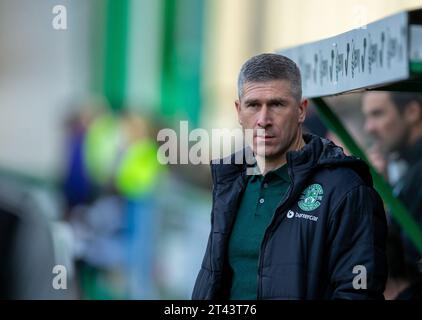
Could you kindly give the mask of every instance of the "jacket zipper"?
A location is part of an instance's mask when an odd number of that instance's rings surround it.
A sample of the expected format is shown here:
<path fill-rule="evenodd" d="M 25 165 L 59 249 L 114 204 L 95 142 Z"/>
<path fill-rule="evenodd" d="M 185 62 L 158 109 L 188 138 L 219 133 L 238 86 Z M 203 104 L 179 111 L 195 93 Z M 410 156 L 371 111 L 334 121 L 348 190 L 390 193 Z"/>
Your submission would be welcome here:
<path fill-rule="evenodd" d="M 213 256 L 213 248 L 214 236 L 213 232 L 214 228 L 214 215 L 215 213 L 214 208 L 216 195 L 215 192 L 217 183 L 215 183 L 215 185 L 213 189 L 213 199 L 212 203 L 213 203 L 212 207 L 211 222 L 211 228 L 210 232 L 211 237 L 210 242 L 210 257 L 209 257 L 211 273 L 214 274 L 213 261 L 214 261 Z M 241 175 L 241 184 L 242 188 L 240 192 L 244 192 L 243 191 L 245 187 L 245 175 L 244 171 L 242 171 L 240 177 Z M 231 225 L 234 224 L 232 220 Z"/>
<path fill-rule="evenodd" d="M 262 293 L 262 279 L 261 275 L 263 263 L 263 259 L 262 259 L 264 252 L 265 245 L 268 240 L 268 232 L 271 228 L 274 222 L 274 219 L 278 211 L 283 211 L 281 210 L 291 196 L 291 194 L 294 188 L 294 179 L 293 171 L 289 165 L 288 170 L 289 176 L 292 182 L 290 186 L 288 191 L 280 204 L 276 209 L 273 214 L 271 221 L 265 230 L 263 239 L 261 243 L 258 260 L 258 276 L 257 274 L 258 280 L 258 286 L 257 299 L 260 300 Z M 291 163 L 289 155 L 287 155 L 288 160 L 288 164 Z"/>

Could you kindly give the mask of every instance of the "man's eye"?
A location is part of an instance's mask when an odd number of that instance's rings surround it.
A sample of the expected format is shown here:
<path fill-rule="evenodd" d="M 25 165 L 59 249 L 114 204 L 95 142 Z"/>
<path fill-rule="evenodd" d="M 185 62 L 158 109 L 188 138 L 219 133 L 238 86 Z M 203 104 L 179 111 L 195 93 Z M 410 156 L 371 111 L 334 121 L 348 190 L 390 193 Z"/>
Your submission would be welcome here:
<path fill-rule="evenodd" d="M 258 104 L 248 104 L 248 107 L 253 108 L 259 107 L 258 106 Z"/>
<path fill-rule="evenodd" d="M 383 112 L 379 110 L 372 113 L 373 117 L 378 118 L 383 116 Z"/>

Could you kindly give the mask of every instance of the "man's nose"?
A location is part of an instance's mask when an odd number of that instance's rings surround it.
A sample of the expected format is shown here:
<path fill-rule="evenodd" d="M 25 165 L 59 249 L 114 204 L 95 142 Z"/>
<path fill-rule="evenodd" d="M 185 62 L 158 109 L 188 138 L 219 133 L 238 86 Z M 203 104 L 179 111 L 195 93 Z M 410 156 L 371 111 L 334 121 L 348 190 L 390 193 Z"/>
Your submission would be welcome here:
<path fill-rule="evenodd" d="M 271 115 L 267 106 L 265 105 L 263 105 L 260 110 L 259 114 L 258 115 L 257 125 L 260 127 L 265 128 L 272 124 Z"/>

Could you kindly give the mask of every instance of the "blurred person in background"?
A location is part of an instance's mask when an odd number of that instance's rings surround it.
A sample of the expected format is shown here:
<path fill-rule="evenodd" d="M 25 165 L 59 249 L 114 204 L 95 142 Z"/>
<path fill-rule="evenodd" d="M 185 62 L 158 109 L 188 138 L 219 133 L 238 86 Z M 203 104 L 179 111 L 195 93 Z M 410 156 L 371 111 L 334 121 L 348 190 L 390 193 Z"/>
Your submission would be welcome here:
<path fill-rule="evenodd" d="M 345 155 L 341 149 L 330 141 L 312 134 L 302 134 L 302 125 L 306 117 L 307 100 L 302 99 L 300 71 L 295 63 L 281 54 L 261 54 L 250 59 L 242 66 L 238 80 L 239 99 L 235 102 L 239 122 L 244 130 L 253 130 L 253 141 L 248 142 L 250 146 L 240 151 L 244 161 L 238 165 L 236 153 L 225 159 L 214 160 L 211 166 L 213 181 L 213 204 L 211 216 L 211 229 L 207 247 L 192 295 L 192 299 L 382 299 L 387 273 L 385 246 L 387 228 L 381 199 L 373 188 L 368 166 L 359 159 Z M 356 285 L 356 265 L 365 270 L 364 286 Z M 245 159 L 251 152 L 255 163 L 249 172 Z M 260 145 L 266 146 L 263 152 Z"/>
<path fill-rule="evenodd" d="M 422 190 L 420 186 L 422 182 L 422 95 L 418 93 L 394 92 L 381 92 L 374 91 L 363 94 L 362 109 L 365 116 L 365 131 L 374 138 L 374 144 L 369 153 L 369 157 L 377 170 L 389 181 L 393 188 L 393 193 L 402 201 L 418 224 L 422 228 Z M 421 255 L 395 222 L 391 221 L 392 231 L 401 233 L 403 237 L 406 261 L 415 265 L 421 259 Z"/>
<path fill-rule="evenodd" d="M 99 99 L 92 98 L 80 103 L 76 111 L 72 112 L 65 120 L 65 129 L 66 139 L 65 144 L 66 148 L 64 173 L 62 184 L 63 191 L 66 202 L 66 217 L 76 206 L 89 204 L 93 200 L 94 194 L 94 185 L 88 174 L 85 159 L 84 148 L 84 144 L 89 126 L 96 117 L 103 112 L 106 107 L 105 103 Z"/>
<path fill-rule="evenodd" d="M 68 162 L 67 172 L 64 176 L 68 178 L 64 184 L 70 210 L 69 221 L 75 236 L 75 256 L 80 276 L 82 298 L 95 299 L 142 299 L 156 297 L 156 287 L 153 276 L 154 256 L 153 256 L 158 216 L 155 207 L 155 190 L 162 169 L 157 160 L 157 145 L 152 136 L 149 120 L 133 112 L 111 112 L 103 109 L 87 121 L 82 121 L 87 111 L 83 111 L 70 132 L 70 158 Z"/>

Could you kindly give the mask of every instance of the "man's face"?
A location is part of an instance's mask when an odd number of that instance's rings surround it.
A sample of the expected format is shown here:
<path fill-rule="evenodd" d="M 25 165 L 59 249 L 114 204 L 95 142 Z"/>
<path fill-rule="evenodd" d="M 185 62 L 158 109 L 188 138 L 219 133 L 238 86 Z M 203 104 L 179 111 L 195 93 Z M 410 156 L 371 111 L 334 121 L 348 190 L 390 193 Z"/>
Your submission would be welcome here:
<path fill-rule="evenodd" d="M 400 149 L 403 145 L 407 138 L 409 128 L 406 123 L 404 118 L 400 114 L 398 110 L 393 103 L 388 92 L 367 92 L 363 98 L 363 112 L 365 116 L 365 131 L 370 134 L 375 138 L 377 146 L 385 153 L 389 153 Z"/>
<path fill-rule="evenodd" d="M 307 99 L 299 103 L 292 94 L 289 80 L 275 80 L 266 82 L 246 82 L 243 87 L 243 96 L 235 103 L 238 114 L 239 121 L 244 129 L 253 129 L 253 141 L 252 146 L 255 153 L 268 159 L 274 159 L 282 156 L 290 147 L 300 133 L 299 129 L 305 118 L 307 103 Z M 258 128 L 266 133 L 262 136 L 257 136 Z M 258 146 L 265 146 L 265 152 L 262 152 Z"/>

